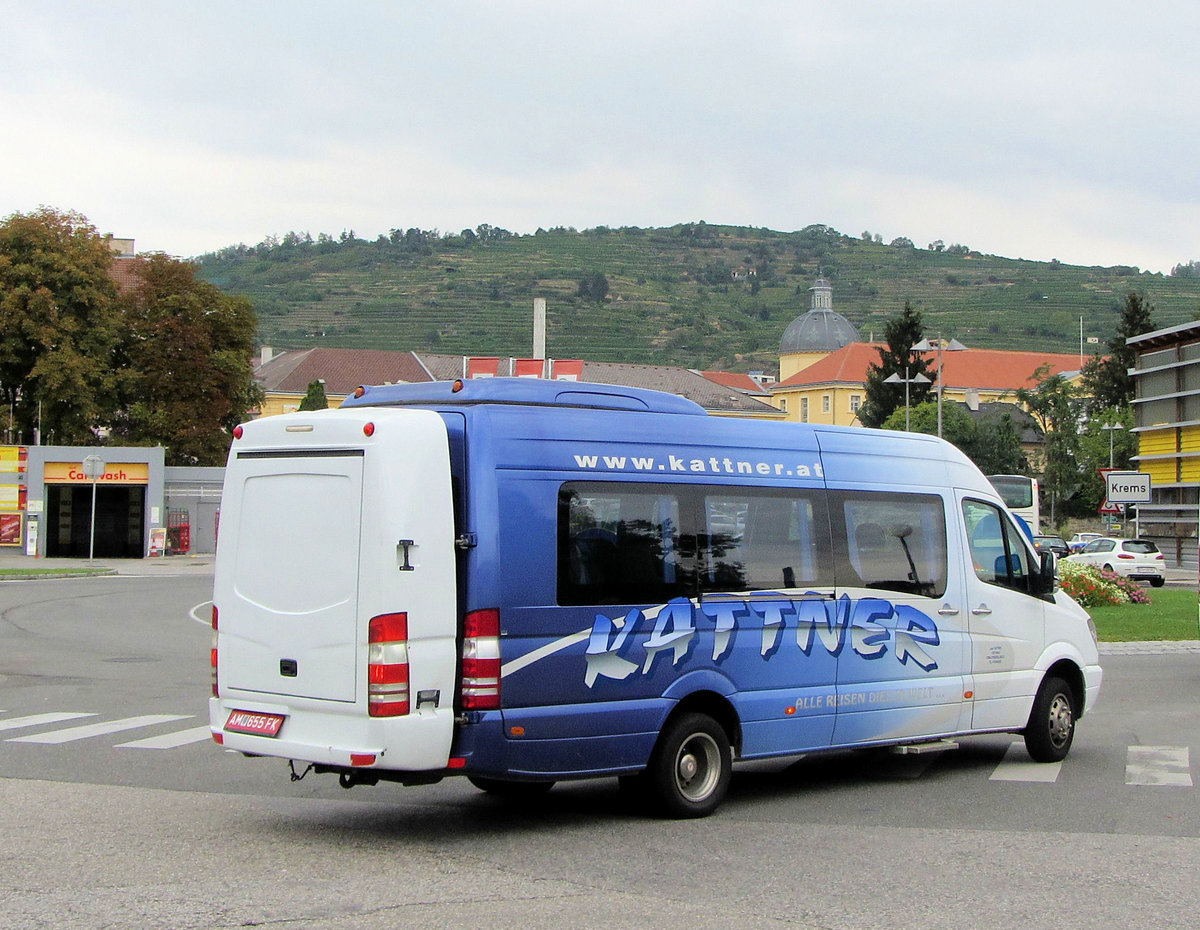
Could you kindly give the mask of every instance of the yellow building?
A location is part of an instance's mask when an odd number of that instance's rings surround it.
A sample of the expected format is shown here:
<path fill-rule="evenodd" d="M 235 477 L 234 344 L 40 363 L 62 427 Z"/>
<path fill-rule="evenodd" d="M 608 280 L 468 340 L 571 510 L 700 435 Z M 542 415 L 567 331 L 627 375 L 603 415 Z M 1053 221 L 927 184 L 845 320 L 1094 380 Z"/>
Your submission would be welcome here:
<path fill-rule="evenodd" d="M 1129 338 L 1126 343 L 1138 353 L 1135 365 L 1134 431 L 1138 439 L 1137 469 L 1151 476 L 1151 503 L 1137 505 L 1139 536 L 1153 540 L 1165 554 L 1168 565 L 1196 570 L 1198 507 L 1200 503 L 1200 322 L 1193 322 Z"/>

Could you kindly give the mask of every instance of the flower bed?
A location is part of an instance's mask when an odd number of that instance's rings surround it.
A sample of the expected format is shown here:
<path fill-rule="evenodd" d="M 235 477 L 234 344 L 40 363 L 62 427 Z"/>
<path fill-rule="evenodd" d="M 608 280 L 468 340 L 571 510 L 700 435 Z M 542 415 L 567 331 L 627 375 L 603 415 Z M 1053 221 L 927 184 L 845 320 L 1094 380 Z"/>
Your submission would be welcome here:
<path fill-rule="evenodd" d="M 1061 586 L 1071 597 L 1084 607 L 1132 603 L 1137 604 L 1150 604 L 1150 598 L 1146 590 L 1139 584 L 1093 565 L 1066 560 L 1058 561 L 1058 573 Z"/>

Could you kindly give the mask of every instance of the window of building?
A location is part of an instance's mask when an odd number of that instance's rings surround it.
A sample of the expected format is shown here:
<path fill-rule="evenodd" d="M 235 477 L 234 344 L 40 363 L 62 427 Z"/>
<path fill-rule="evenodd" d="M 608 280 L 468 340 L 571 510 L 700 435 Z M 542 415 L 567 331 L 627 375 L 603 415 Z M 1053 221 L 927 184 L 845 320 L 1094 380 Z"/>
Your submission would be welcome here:
<path fill-rule="evenodd" d="M 829 394 L 825 394 L 822 398 L 822 412 L 828 414 L 831 409 L 831 398 Z"/>
<path fill-rule="evenodd" d="M 809 397 L 801 397 L 800 422 L 809 422 Z"/>
<path fill-rule="evenodd" d="M 850 394 L 850 411 L 853 413 L 857 413 L 861 406 L 861 402 L 862 398 L 861 395 L 855 394 Z"/>

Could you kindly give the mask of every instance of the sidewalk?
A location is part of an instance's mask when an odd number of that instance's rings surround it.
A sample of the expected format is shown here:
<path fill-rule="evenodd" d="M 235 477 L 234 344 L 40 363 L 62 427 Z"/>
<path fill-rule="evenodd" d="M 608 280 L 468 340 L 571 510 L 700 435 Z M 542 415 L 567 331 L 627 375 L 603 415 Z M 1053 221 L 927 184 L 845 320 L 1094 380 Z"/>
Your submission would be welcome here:
<path fill-rule="evenodd" d="M 97 573 L 142 576 L 188 574 L 212 574 L 214 554 L 164 556 L 139 559 L 109 559 L 37 558 L 9 549 L 0 549 L 0 569 L 4 570 L 2 580 L 15 580 L 24 577 L 46 577 L 33 574 L 38 571 L 50 569 L 59 572 L 70 570 L 85 574 Z M 31 574 L 27 576 L 20 574 L 21 569 L 28 570 Z"/>

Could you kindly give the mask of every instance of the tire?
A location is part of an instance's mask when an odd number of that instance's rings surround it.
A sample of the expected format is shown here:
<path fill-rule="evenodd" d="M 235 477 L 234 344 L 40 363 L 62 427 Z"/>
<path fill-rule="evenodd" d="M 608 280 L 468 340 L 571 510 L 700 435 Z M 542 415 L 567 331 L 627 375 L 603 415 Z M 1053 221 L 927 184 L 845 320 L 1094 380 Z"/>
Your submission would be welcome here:
<path fill-rule="evenodd" d="M 1165 583 L 1165 579 L 1161 577 L 1151 578 L 1150 582 L 1153 587 L 1163 587 Z"/>
<path fill-rule="evenodd" d="M 728 790 L 732 767 L 732 753 L 728 734 L 712 717 L 698 713 L 688 713 L 670 721 L 659 737 L 646 772 L 646 784 L 658 810 L 664 815 L 676 818 L 695 818 L 709 815 L 721 804 Z"/>
<path fill-rule="evenodd" d="M 1116 574 L 1112 565 L 1106 564 L 1102 568 L 1101 570 Z"/>
<path fill-rule="evenodd" d="M 554 785 L 555 781 L 512 781 L 496 779 L 473 775 L 468 777 L 468 781 L 474 786 L 482 791 L 498 797 L 517 798 L 526 798 L 539 796 L 548 792 Z"/>
<path fill-rule="evenodd" d="M 1052 763 L 1060 761 L 1066 757 L 1073 741 L 1077 713 L 1076 698 L 1070 686 L 1062 679 L 1052 676 L 1044 680 L 1036 696 L 1027 726 L 1023 732 L 1025 744 L 1031 758 L 1038 762 Z"/>

